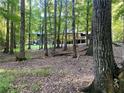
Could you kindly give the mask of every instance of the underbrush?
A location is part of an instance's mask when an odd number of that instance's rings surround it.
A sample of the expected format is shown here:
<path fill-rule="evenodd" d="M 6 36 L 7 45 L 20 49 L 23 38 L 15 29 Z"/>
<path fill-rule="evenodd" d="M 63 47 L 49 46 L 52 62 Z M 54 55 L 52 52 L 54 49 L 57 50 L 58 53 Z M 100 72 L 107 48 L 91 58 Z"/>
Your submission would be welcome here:
<path fill-rule="evenodd" d="M 0 93 L 17 93 L 16 90 L 12 89 L 11 88 L 11 82 L 13 82 L 14 78 L 15 77 L 11 74 L 6 72 L 2 72 L 1 74 L 0 72 Z"/>

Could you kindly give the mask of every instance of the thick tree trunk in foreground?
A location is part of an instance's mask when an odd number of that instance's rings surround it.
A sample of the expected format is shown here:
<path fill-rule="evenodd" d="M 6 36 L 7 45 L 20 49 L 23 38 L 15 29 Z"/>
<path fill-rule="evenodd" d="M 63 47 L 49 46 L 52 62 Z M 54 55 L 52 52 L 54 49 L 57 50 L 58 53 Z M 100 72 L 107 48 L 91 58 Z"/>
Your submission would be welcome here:
<path fill-rule="evenodd" d="M 113 54 L 112 43 L 111 26 L 111 0 L 93 0 L 93 54 L 95 66 L 95 78 L 92 84 L 92 86 L 89 92 L 87 93 L 115 93 L 114 88 L 114 80 L 116 73 L 117 69 L 118 70 L 116 65 L 115 62 Z"/>
<path fill-rule="evenodd" d="M 108 93 L 114 93 L 114 88 L 113 84 L 116 70 L 118 70 L 116 66 L 113 54 L 112 43 L 111 25 L 111 0 L 93 0 L 93 36 L 93 53 L 94 61 L 96 65 L 95 70 L 95 80 L 94 85 L 95 89 L 97 89 L 103 92 Z"/>

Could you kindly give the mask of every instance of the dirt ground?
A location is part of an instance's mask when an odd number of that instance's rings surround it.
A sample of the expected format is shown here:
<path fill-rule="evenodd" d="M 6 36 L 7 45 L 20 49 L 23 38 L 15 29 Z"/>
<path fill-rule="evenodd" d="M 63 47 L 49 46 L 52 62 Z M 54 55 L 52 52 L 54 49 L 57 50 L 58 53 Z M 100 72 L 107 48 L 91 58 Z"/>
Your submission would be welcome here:
<path fill-rule="evenodd" d="M 20 93 L 82 93 L 77 90 L 82 87 L 82 88 L 87 86 L 91 83 L 94 78 L 93 69 L 94 64 L 93 63 L 93 58 L 85 55 L 85 50 L 86 46 L 83 46 L 81 45 L 77 47 L 78 49 L 78 57 L 76 58 L 72 58 L 72 47 L 68 48 L 68 51 L 63 51 L 62 49 L 58 49 L 57 48 L 56 53 L 60 55 L 60 53 L 65 55 L 58 56 L 52 57 L 53 56 L 47 57 L 43 57 L 43 51 L 41 50 L 33 51 L 29 51 L 27 54 L 27 55 L 29 59 L 27 61 L 23 62 L 17 62 L 13 60 L 15 60 L 15 56 L 3 55 L 1 52 L 0 57 L 0 68 L 5 69 L 26 69 L 24 68 L 33 69 L 39 69 L 48 67 L 52 70 L 50 70 L 50 75 L 49 75 L 46 77 L 42 77 L 36 76 L 38 77 L 25 76 L 18 78 L 13 82 L 13 86 L 20 86 L 18 85 L 22 84 L 22 80 L 28 86 L 21 88 L 21 89 Z M 122 61 L 122 47 L 115 47 L 114 45 L 114 49 L 115 59 L 119 66 L 121 66 L 120 65 Z M 30 86 L 35 83 L 38 84 L 39 84 L 40 88 L 37 91 L 33 92 Z"/>

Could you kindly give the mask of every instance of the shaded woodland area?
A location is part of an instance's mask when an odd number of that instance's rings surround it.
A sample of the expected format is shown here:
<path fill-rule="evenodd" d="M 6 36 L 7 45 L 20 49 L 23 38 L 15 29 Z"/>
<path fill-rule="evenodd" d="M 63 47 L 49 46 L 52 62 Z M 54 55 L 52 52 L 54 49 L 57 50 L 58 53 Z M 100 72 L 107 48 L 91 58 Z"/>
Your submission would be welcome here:
<path fill-rule="evenodd" d="M 0 93 L 124 93 L 124 0 L 61 0 L 0 0 Z"/>

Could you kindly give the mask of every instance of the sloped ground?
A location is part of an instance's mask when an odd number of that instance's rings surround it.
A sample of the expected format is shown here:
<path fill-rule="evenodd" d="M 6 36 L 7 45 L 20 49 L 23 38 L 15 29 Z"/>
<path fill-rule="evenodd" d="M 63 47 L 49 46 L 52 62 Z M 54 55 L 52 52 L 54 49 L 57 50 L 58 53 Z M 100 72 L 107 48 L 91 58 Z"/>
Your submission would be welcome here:
<path fill-rule="evenodd" d="M 67 50 L 67 54 L 69 51 L 70 55 L 57 56 L 53 57 L 49 57 L 45 58 L 42 54 L 41 51 L 32 52 L 32 55 L 30 52 L 30 57 L 34 59 L 30 59 L 24 62 L 13 62 L 15 61 L 8 62 L 4 62 L 0 63 L 0 68 L 3 69 L 21 70 L 22 69 L 33 70 L 31 71 L 38 69 L 47 68 L 51 69 L 49 71 L 49 75 L 45 76 L 40 76 L 34 75 L 36 76 L 28 75 L 24 75 L 17 78 L 13 81 L 12 87 L 13 87 L 19 91 L 18 93 L 80 93 L 78 90 L 79 88 L 88 86 L 92 81 L 94 77 L 93 72 L 93 61 L 92 57 L 88 56 L 85 56 L 85 51 L 81 51 L 87 47 L 84 46 L 79 46 L 78 49 L 78 58 L 74 59 L 73 57 L 72 59 L 72 53 L 71 55 L 72 50 L 70 47 L 68 51 Z M 122 61 L 122 48 L 120 47 L 114 47 L 115 58 L 118 64 L 120 64 Z M 62 49 L 57 49 L 57 53 L 63 53 Z M 5 55 L 4 60 L 6 57 Z"/>

